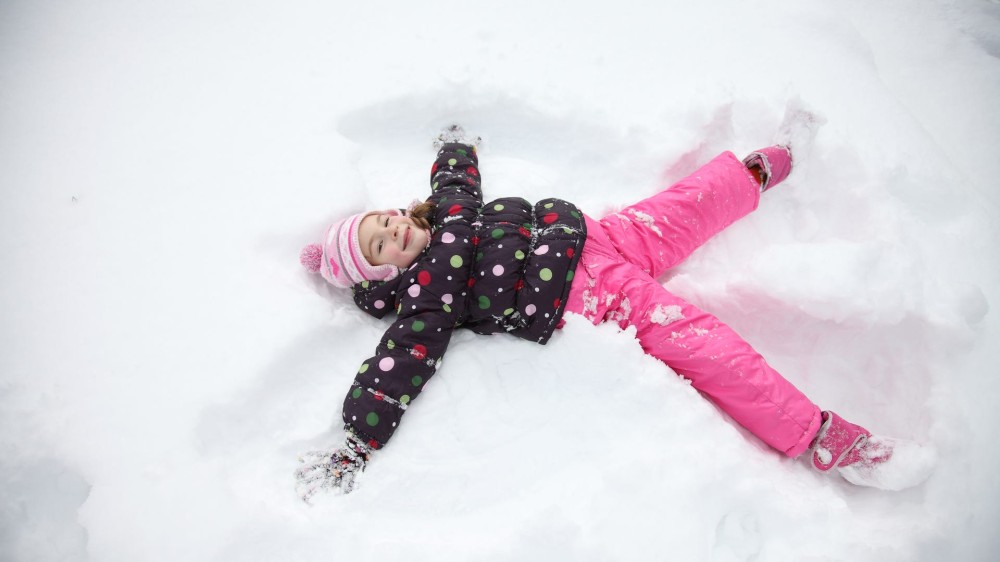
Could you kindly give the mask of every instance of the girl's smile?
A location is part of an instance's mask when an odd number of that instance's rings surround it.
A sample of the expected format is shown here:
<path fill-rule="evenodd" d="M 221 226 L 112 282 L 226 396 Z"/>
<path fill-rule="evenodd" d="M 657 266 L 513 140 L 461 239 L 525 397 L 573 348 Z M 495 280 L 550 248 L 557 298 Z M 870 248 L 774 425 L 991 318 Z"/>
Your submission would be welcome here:
<path fill-rule="evenodd" d="M 360 246 L 367 261 L 373 265 L 391 264 L 401 269 L 408 267 L 425 249 L 429 240 L 429 233 L 417 226 L 411 218 L 404 216 L 384 214 L 373 214 L 365 217 L 360 223 L 358 233 Z"/>

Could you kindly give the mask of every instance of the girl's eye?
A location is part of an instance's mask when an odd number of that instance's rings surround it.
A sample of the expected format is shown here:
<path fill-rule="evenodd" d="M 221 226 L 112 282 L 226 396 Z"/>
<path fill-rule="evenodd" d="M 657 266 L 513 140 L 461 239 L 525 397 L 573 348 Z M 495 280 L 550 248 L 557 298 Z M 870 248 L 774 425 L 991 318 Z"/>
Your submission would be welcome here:
<path fill-rule="evenodd" d="M 380 255 L 383 246 L 383 242 L 380 241 L 377 246 L 377 253 L 379 253 Z"/>
<path fill-rule="evenodd" d="M 388 227 L 389 223 L 389 217 L 386 217 L 385 222 L 385 227 Z"/>

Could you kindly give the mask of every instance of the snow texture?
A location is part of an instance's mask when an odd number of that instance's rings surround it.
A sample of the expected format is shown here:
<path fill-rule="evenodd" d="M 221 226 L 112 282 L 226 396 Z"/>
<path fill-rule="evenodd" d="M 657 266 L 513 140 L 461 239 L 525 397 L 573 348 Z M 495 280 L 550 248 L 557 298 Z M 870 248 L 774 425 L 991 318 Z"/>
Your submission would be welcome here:
<path fill-rule="evenodd" d="M 1000 549 L 999 409 L 1000 197 L 1000 4 L 979 0 L 799 2 L 715 0 L 680 4 L 647 2 L 506 3 L 261 1 L 79 2 L 8 0 L 0 4 L 0 336 L 0 559 L 94 561 L 308 560 L 322 553 L 338 560 L 641 560 L 654 551 L 671 560 L 988 560 Z M 479 136 L 486 196 L 564 197 L 597 217 L 646 196 L 729 148 L 741 156 L 772 141 L 787 108 L 798 103 L 827 119 L 787 182 L 766 193 L 757 211 L 727 229 L 663 279 L 669 289 L 729 323 L 818 404 L 876 432 L 933 445 L 941 459 L 928 482 L 898 493 L 859 488 L 767 449 L 637 346 L 629 331 L 575 317 L 544 347 L 510 338 L 456 333 L 446 359 L 387 448 L 375 454 L 352 494 L 318 496 L 307 506 L 295 495 L 293 474 L 300 452 L 341 446 L 340 404 L 362 360 L 370 355 L 388 322 L 372 319 L 299 266 L 299 251 L 332 220 L 363 209 L 402 205 L 425 194 L 434 136 L 453 121 Z"/>

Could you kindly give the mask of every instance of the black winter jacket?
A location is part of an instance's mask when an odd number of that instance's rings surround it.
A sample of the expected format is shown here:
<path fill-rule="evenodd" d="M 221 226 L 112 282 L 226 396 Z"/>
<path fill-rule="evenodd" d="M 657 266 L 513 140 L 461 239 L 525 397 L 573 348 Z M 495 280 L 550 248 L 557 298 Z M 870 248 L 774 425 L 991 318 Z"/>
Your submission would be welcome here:
<path fill-rule="evenodd" d="M 405 271 L 390 281 L 359 283 L 353 287 L 355 304 L 378 319 L 393 309 L 398 315 L 382 338 L 372 357 L 363 362 L 343 405 L 343 418 L 347 428 L 365 439 L 372 448 L 381 448 L 391 437 L 406 410 L 439 366 L 454 328 L 465 327 L 482 334 L 505 332 L 545 344 L 561 319 L 571 282 L 587 236 L 583 215 L 573 204 L 557 199 L 545 199 L 533 205 L 521 198 L 503 198 L 484 205 L 475 147 L 450 142 L 441 148 L 431 169 L 431 194 L 427 201 L 435 203 L 430 247 Z"/>

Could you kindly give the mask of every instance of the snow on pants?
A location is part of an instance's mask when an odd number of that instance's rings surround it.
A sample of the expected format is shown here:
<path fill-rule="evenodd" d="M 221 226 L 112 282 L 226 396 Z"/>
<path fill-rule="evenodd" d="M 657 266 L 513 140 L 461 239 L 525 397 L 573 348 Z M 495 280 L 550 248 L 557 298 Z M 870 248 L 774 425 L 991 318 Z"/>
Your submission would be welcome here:
<path fill-rule="evenodd" d="M 763 357 L 723 322 L 668 292 L 656 279 L 719 231 L 756 208 L 760 196 L 759 187 L 741 162 L 730 152 L 725 152 L 692 174 L 654 196 L 597 221 L 587 216 L 587 238 L 565 310 L 583 315 L 595 323 L 615 320 L 621 327 L 634 326 L 643 349 L 692 382 L 693 386 L 744 427 L 774 448 L 793 458 L 806 450 L 821 425 L 820 410 L 804 394 L 767 364 Z"/>

